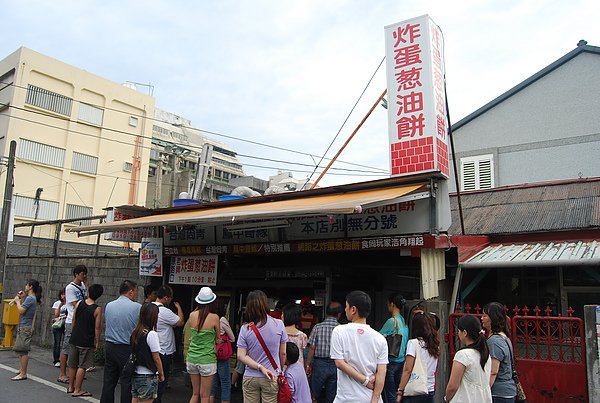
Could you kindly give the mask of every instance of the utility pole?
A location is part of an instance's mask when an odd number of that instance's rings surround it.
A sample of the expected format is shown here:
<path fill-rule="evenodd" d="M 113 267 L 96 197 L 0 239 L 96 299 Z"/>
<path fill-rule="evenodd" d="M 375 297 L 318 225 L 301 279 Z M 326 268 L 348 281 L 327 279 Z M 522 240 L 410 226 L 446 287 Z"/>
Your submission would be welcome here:
<path fill-rule="evenodd" d="M 157 166 L 155 175 L 156 179 L 155 200 L 155 208 L 160 207 L 161 207 L 162 189 L 162 180 L 163 162 L 163 158 L 162 154 L 159 154 L 159 157 L 157 161 Z"/>
<path fill-rule="evenodd" d="M 206 185 L 210 163 L 212 158 L 213 146 L 206 142 L 203 146 L 202 153 L 198 159 L 196 171 L 196 175 L 192 191 L 192 199 L 201 200 L 203 191 Z"/>
<path fill-rule="evenodd" d="M 2 281 L 0 292 L 4 294 L 5 273 L 6 273 L 5 267 L 6 263 L 7 247 L 10 227 L 9 225 L 12 206 L 12 202 L 14 183 L 13 173 L 14 175 L 16 149 L 17 143 L 13 139 L 10 143 L 8 162 L 8 167 L 6 173 L 6 182 L 5 187 L 0 234 L 0 277 Z"/>

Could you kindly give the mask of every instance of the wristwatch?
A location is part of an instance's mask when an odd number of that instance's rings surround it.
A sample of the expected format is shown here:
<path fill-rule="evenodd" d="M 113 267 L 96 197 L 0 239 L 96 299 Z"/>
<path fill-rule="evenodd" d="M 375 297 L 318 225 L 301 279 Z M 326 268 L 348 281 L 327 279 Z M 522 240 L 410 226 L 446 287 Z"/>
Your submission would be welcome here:
<path fill-rule="evenodd" d="M 364 381 L 363 380 L 362 385 L 366 387 L 368 384 L 370 379 L 368 378 L 370 377 L 366 377 Z"/>

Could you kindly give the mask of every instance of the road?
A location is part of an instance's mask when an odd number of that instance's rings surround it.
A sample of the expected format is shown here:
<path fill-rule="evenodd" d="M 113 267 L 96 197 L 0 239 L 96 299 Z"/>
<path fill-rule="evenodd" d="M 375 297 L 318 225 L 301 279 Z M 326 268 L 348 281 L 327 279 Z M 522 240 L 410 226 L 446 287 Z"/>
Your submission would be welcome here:
<path fill-rule="evenodd" d="M 52 350 L 40 347 L 32 346 L 29 363 L 28 374 L 28 379 L 23 381 L 11 381 L 11 377 L 18 372 L 19 360 L 15 353 L 9 350 L 0 351 L 0 402 L 42 401 L 56 403 L 68 402 L 73 403 L 77 401 L 66 393 L 67 385 L 56 382 L 60 370 L 52 365 Z M 179 403 L 189 401 L 191 394 L 191 387 L 186 385 L 181 368 L 173 370 L 169 383 L 170 385 L 163 397 L 163 403 Z M 80 397 L 79 400 L 98 403 L 101 394 L 103 375 L 103 367 L 87 374 L 82 388 L 92 393 L 92 397 Z M 242 397 L 240 392 L 233 392 L 232 397 L 232 403 L 242 403 Z M 118 399 L 118 386 L 116 395 L 116 403 Z"/>

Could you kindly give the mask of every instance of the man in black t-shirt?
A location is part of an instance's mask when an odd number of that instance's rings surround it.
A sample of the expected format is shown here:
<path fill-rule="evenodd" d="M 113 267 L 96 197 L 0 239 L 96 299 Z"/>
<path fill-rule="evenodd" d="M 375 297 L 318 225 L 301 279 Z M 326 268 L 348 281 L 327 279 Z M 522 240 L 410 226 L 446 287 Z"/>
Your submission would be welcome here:
<path fill-rule="evenodd" d="M 79 301 L 75 306 L 73 316 L 73 323 L 68 360 L 69 374 L 69 385 L 67 393 L 72 393 L 73 397 L 91 396 L 90 392 L 81 389 L 86 370 L 94 365 L 94 353 L 98 347 L 100 339 L 102 323 L 102 310 L 96 303 L 97 299 L 103 294 L 103 287 L 99 284 L 94 284 L 89 287 L 88 292 L 88 297 L 83 301 Z"/>

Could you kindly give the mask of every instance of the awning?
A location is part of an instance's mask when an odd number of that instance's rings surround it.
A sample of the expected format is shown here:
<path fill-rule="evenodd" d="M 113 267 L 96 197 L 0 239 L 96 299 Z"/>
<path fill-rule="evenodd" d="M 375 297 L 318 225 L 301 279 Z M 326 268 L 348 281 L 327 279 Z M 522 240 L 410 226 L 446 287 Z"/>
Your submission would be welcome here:
<path fill-rule="evenodd" d="M 464 269 L 502 267 L 530 267 L 553 266 L 594 265 L 600 264 L 600 240 L 588 240 L 584 241 L 571 241 L 537 242 L 513 244 L 491 244 L 461 265 Z"/>
<path fill-rule="evenodd" d="M 347 214 L 358 212 L 362 209 L 384 204 L 390 204 L 406 200 L 414 200 L 428 196 L 427 192 L 409 195 L 418 190 L 425 190 L 425 185 L 420 184 L 380 189 L 373 189 L 342 193 L 294 198 L 282 200 L 271 200 L 261 201 L 260 197 L 256 199 L 256 203 L 230 206 L 226 203 L 220 207 L 178 211 L 107 223 L 69 228 L 65 231 L 79 233 L 108 232 L 117 230 L 172 225 L 181 225 L 230 223 L 247 220 L 254 220 L 280 218 L 311 215 Z"/>

